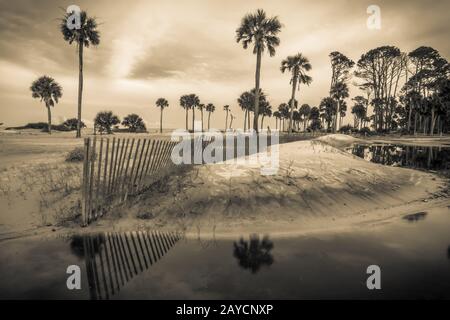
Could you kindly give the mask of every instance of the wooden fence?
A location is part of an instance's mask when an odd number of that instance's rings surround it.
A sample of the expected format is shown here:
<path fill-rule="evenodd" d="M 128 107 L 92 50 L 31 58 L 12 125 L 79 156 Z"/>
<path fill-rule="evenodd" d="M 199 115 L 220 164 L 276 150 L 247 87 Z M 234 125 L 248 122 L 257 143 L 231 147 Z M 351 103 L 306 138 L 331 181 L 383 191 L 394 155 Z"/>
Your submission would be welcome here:
<path fill-rule="evenodd" d="M 112 206 L 124 202 L 129 196 L 139 193 L 166 174 L 173 165 L 170 157 L 172 150 L 176 143 L 168 140 L 125 138 L 99 138 L 84 138 L 84 155 L 82 193 L 82 212 L 83 224 L 86 225 L 101 216 Z"/>
<path fill-rule="evenodd" d="M 169 173 L 174 166 L 171 157 L 172 150 L 179 143 L 168 140 L 148 138 L 84 138 L 84 158 L 82 184 L 82 224 L 86 225 L 104 214 L 113 206 L 124 202 L 129 197 L 140 193 Z M 243 146 L 238 144 L 238 136 L 231 137 L 232 143 L 227 145 L 230 140 L 224 139 L 222 147 L 215 149 L 214 154 L 218 152 L 223 154 L 222 159 L 246 156 L 258 152 L 263 152 L 274 143 L 269 136 L 243 136 L 244 142 Z M 202 136 L 190 139 L 191 146 L 189 158 L 191 164 L 204 164 L 202 155 L 205 148 L 216 138 L 209 136 Z M 298 136 L 279 136 L 279 143 L 308 139 L 308 135 Z M 265 148 L 260 149 L 258 139 L 268 139 Z M 256 138 L 256 147 L 250 140 Z"/>
<path fill-rule="evenodd" d="M 83 236 L 83 249 L 86 266 L 87 276 L 89 287 L 90 299 L 97 300 L 109 299 L 118 294 L 123 287 L 136 276 L 138 276 L 160 260 L 182 237 L 181 233 L 171 232 L 145 231 L 140 231 L 136 232 L 107 232 L 100 234 L 89 235 Z"/>

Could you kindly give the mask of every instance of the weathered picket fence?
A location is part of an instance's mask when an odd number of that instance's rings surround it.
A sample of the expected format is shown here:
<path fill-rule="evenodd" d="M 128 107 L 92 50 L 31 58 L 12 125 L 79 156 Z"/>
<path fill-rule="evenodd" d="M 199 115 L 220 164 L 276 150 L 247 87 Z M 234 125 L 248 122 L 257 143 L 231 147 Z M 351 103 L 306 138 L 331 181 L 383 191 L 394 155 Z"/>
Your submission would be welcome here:
<path fill-rule="evenodd" d="M 173 165 L 170 157 L 172 150 L 176 143 L 169 140 L 140 138 L 84 138 L 84 155 L 82 193 L 82 212 L 83 224 L 86 225 L 101 216 L 111 207 L 125 201 L 128 197 L 139 193 L 166 174 Z"/>
<path fill-rule="evenodd" d="M 103 215 L 112 207 L 124 202 L 130 197 L 141 193 L 170 172 L 174 165 L 171 159 L 171 155 L 174 148 L 178 143 L 168 139 L 140 138 L 100 138 L 94 137 L 84 139 L 84 159 L 82 183 L 82 195 L 81 200 L 83 225 L 87 225 L 94 220 Z M 301 139 L 307 137 L 282 137 L 273 141 L 265 135 L 248 135 L 244 134 L 225 138 L 222 145 L 213 151 L 214 155 L 218 152 L 224 156 L 218 159 L 238 158 L 258 152 L 262 152 L 275 143 L 283 143 Z M 189 164 L 203 164 L 203 154 L 207 146 L 215 140 L 215 136 L 192 136 L 188 142 L 192 145 L 189 150 Z M 267 142 L 260 148 L 260 139 Z"/>

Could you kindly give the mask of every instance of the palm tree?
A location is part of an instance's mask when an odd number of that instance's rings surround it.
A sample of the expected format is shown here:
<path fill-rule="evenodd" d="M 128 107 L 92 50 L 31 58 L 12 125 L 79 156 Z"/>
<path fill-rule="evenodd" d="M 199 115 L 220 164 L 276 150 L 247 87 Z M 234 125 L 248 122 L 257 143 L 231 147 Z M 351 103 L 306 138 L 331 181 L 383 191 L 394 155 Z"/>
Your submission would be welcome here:
<path fill-rule="evenodd" d="M 198 108 L 201 112 L 201 129 L 202 133 L 204 131 L 203 128 L 204 128 L 203 123 L 204 118 L 203 115 L 203 111 L 205 108 L 205 104 L 199 103 L 197 107 L 198 107 Z"/>
<path fill-rule="evenodd" d="M 100 44 L 100 34 L 97 28 L 97 23 L 95 18 L 90 18 L 84 10 L 80 14 L 80 28 L 76 29 L 72 29 L 67 26 L 67 21 L 71 14 L 72 13 L 67 13 L 62 20 L 60 25 L 60 29 L 63 35 L 65 41 L 69 42 L 70 45 L 75 41 L 78 47 L 79 67 L 78 103 L 78 120 L 76 137 L 81 138 L 81 116 L 82 102 L 83 80 L 83 48 L 91 45 L 96 46 Z"/>
<path fill-rule="evenodd" d="M 285 129 L 285 121 L 286 117 L 289 113 L 289 108 L 288 104 L 284 103 L 283 103 L 279 105 L 278 110 L 280 114 L 280 127 L 281 131 L 284 131 Z"/>
<path fill-rule="evenodd" d="M 308 59 L 299 53 L 294 56 L 289 56 L 281 62 L 280 70 L 283 74 L 287 69 L 292 75 L 290 82 L 292 85 L 292 90 L 290 104 L 289 134 L 293 133 L 292 132 L 292 125 L 294 104 L 295 98 L 295 94 L 296 88 L 300 89 L 300 84 L 304 84 L 308 85 L 312 82 L 312 78 L 305 73 L 311 70 L 311 65 Z"/>
<path fill-rule="evenodd" d="M 263 130 L 264 126 L 263 127 L 264 122 L 264 118 L 267 116 L 268 117 L 272 117 L 272 107 L 267 101 L 262 104 L 261 112 L 262 116 L 261 123 L 261 130 Z"/>
<path fill-rule="evenodd" d="M 156 102 L 156 106 L 160 108 L 160 133 L 162 133 L 162 127 L 163 113 L 163 109 L 167 107 L 169 107 L 168 101 L 164 98 L 159 98 Z"/>
<path fill-rule="evenodd" d="M 333 87 L 331 91 L 331 95 L 334 100 L 337 101 L 337 109 L 334 116 L 334 122 L 333 131 L 335 134 L 338 129 L 337 126 L 338 118 L 338 114 L 341 115 L 341 107 L 343 103 L 345 98 L 349 97 L 349 90 L 347 84 L 341 81 L 336 83 Z"/>
<path fill-rule="evenodd" d="M 247 92 L 242 93 L 240 97 L 239 97 L 237 101 L 239 105 L 244 112 L 244 132 L 246 131 L 247 127 L 247 116 L 249 116 L 249 108 L 250 110 L 252 103 L 253 105 L 253 96 L 250 92 L 246 91 Z"/>
<path fill-rule="evenodd" d="M 48 133 L 51 134 L 51 111 L 50 107 L 54 107 L 54 106 L 59 100 L 62 96 L 62 88 L 53 78 L 44 75 L 33 82 L 30 88 L 33 98 L 39 99 L 44 102 L 48 112 Z"/>
<path fill-rule="evenodd" d="M 192 109 L 193 113 L 192 122 L 192 130 L 195 131 L 194 125 L 195 123 L 195 108 L 200 106 L 200 100 L 198 96 L 194 94 L 190 94 L 189 96 L 188 94 L 188 102 L 190 107 L 188 108 Z M 203 116 L 202 117 L 202 132 L 203 130 Z M 203 110 L 201 108 L 202 112 L 202 116 L 203 114 Z"/>
<path fill-rule="evenodd" d="M 225 105 L 223 108 L 224 111 L 226 111 L 226 118 L 225 127 L 225 131 L 227 130 L 228 126 L 228 115 L 230 110 L 229 107 L 230 109 L 229 105 Z"/>
<path fill-rule="evenodd" d="M 304 127 L 304 131 L 306 131 L 306 126 L 308 118 L 309 120 L 309 115 L 311 111 L 311 107 L 307 104 L 303 104 L 300 108 L 299 110 L 299 114 L 301 117 L 303 121 Z"/>
<path fill-rule="evenodd" d="M 208 103 L 206 107 L 206 111 L 208 112 L 208 131 L 210 128 L 210 119 L 211 113 L 215 111 L 215 107 L 212 103 Z"/>
<path fill-rule="evenodd" d="M 281 121 L 281 113 L 279 111 L 275 111 L 274 113 L 273 111 L 273 116 L 275 117 L 276 121 L 276 130 L 278 130 L 278 122 L 279 118 Z"/>
<path fill-rule="evenodd" d="M 188 111 L 190 108 L 189 100 L 189 96 L 188 95 L 184 95 L 180 97 L 180 106 L 185 109 L 186 121 L 186 131 L 188 131 Z"/>
<path fill-rule="evenodd" d="M 235 117 L 231 112 L 230 114 L 230 120 L 231 118 L 229 129 L 232 129 L 232 125 L 233 121 L 235 118 Z"/>
<path fill-rule="evenodd" d="M 277 36 L 280 31 L 282 26 L 277 17 L 267 18 L 265 11 L 259 8 L 255 14 L 248 14 L 244 16 L 239 27 L 236 31 L 236 41 L 242 43 L 244 49 L 247 49 L 249 45 L 253 43 L 253 54 L 256 54 L 257 59 L 256 61 L 255 84 L 256 94 L 254 104 L 254 116 L 253 127 L 255 131 L 258 131 L 259 99 L 260 80 L 261 60 L 263 52 L 267 49 L 271 57 L 275 55 L 275 48 L 281 43 Z"/>

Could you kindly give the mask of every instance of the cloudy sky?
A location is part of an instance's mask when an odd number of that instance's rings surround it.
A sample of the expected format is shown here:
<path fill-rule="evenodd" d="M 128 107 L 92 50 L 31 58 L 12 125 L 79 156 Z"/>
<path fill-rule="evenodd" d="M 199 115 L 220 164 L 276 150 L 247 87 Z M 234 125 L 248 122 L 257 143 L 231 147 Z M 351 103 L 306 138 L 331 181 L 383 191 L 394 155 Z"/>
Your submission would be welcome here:
<path fill-rule="evenodd" d="M 52 76 L 64 87 L 63 97 L 53 111 L 55 123 L 76 115 L 77 101 L 78 63 L 75 45 L 70 45 L 64 41 L 58 28 L 59 20 L 68 6 L 74 3 L 98 19 L 101 36 L 101 46 L 85 50 L 83 117 L 89 124 L 99 110 L 112 110 L 121 117 L 132 112 L 140 114 L 151 127 L 156 127 L 159 120 L 159 112 L 154 103 L 159 96 L 168 99 L 170 105 L 165 114 L 165 126 L 173 128 L 184 127 L 184 112 L 178 102 L 181 95 L 196 92 L 203 103 L 215 103 L 217 112 L 212 116 L 212 126 L 222 128 L 224 124 L 223 105 L 229 104 L 236 117 L 236 124 L 242 125 L 243 115 L 235 101 L 241 92 L 254 87 L 255 56 L 235 41 L 235 32 L 243 15 L 262 7 L 269 15 L 277 15 L 284 26 L 280 35 L 281 43 L 274 57 L 264 56 L 262 63 L 262 86 L 274 108 L 288 100 L 290 95 L 289 76 L 279 71 L 280 61 L 288 55 L 301 52 L 311 60 L 313 83 L 308 87 L 301 87 L 298 98 L 299 102 L 316 106 L 328 91 L 331 71 L 328 55 L 331 51 L 340 51 L 356 61 L 367 50 L 382 45 L 394 45 L 407 52 L 422 45 L 435 47 L 445 58 L 450 59 L 448 13 L 450 9 L 450 2 L 445 0 L 372 1 L 356 0 L 283 0 L 279 1 L 249 0 L 118 0 L 114 1 L 0 0 L 0 121 L 9 126 L 35 121 L 47 121 L 45 107 L 31 97 L 29 86 L 33 80 L 44 74 Z M 382 30 L 369 30 L 366 25 L 367 7 L 375 3 L 381 8 Z M 357 89 L 352 88 L 352 95 L 358 94 Z"/>

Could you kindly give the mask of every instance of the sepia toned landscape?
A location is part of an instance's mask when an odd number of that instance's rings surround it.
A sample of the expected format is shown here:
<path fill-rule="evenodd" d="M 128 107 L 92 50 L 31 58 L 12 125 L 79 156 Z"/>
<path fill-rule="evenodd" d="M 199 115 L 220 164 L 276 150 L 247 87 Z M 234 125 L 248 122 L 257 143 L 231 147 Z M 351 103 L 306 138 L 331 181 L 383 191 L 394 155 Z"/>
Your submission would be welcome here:
<path fill-rule="evenodd" d="M 411 1 L 407 10 L 387 0 L 374 7 L 358 1 L 320 1 L 314 4 L 304 1 L 227 2 L 189 1 L 184 2 L 138 1 L 134 4 L 79 1 L 77 5 L 47 0 L 38 9 L 28 1 L 0 4 L 0 68 L 6 76 L 0 83 L 0 259 L 0 299 L 450 299 L 450 73 L 447 16 L 449 2 L 439 1 L 431 9 L 424 0 Z M 81 288 L 70 289 L 66 283 L 70 265 L 81 269 Z M 381 269 L 381 287 L 369 285 L 370 266 Z"/>

